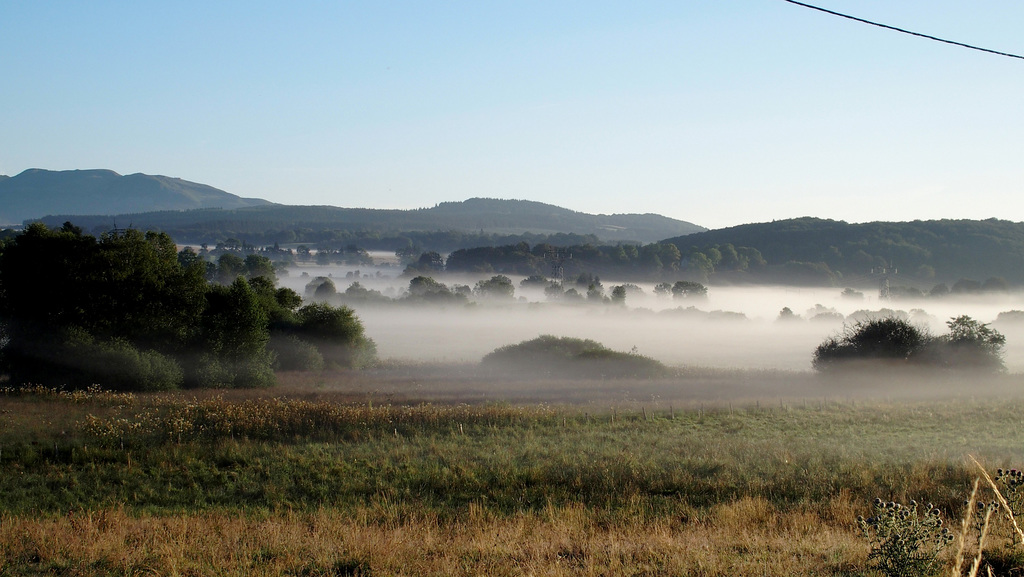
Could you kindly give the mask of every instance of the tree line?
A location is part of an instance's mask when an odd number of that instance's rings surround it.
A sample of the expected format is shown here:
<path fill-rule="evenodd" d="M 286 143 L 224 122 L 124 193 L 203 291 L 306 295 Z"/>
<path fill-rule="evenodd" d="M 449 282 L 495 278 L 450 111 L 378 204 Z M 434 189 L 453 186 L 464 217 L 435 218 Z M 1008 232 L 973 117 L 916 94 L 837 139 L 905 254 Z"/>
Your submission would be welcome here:
<path fill-rule="evenodd" d="M 961 279 L 979 279 L 1002 278 L 1011 285 L 1024 284 L 1024 224 L 997 219 L 854 223 L 814 218 L 799 218 L 739 226 L 697 233 L 662 241 L 700 246 L 711 246 L 729 243 L 756 248 L 771 266 L 789 263 L 801 263 L 816 266 L 820 277 L 830 276 L 837 285 L 865 284 L 884 275 L 890 276 L 895 283 L 925 291 L 938 284 L 952 285 Z"/>
<path fill-rule="evenodd" d="M 168 234 L 130 229 L 91 236 L 67 222 L 59 229 L 33 223 L 22 233 L 0 245 L 0 369 L 15 384 L 80 387 L 97 384 L 116 389 L 166 390 L 181 387 L 259 387 L 274 384 L 274 369 L 317 369 L 326 365 L 357 366 L 373 360 L 376 349 L 351 309 L 318 303 L 302 306 L 302 298 L 293 290 L 275 287 L 273 268 L 266 257 L 226 258 L 212 267 L 192 251 L 179 252 Z"/>

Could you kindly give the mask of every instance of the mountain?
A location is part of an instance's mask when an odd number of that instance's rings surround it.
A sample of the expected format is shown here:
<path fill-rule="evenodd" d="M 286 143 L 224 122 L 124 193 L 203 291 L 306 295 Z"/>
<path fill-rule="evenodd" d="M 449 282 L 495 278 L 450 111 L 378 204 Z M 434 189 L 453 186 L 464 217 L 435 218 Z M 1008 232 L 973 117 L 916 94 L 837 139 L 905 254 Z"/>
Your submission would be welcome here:
<path fill-rule="evenodd" d="M 534 201 L 474 198 L 460 202 L 445 202 L 431 208 L 408 210 L 393 210 L 323 206 L 269 205 L 231 209 L 151 212 L 117 215 L 116 220 L 138 228 L 163 230 L 180 242 L 215 242 L 231 237 L 253 244 L 271 244 L 275 242 L 310 242 L 343 238 L 359 243 L 361 238 L 377 238 L 413 232 L 454 231 L 479 235 L 565 234 L 591 235 L 605 242 L 626 241 L 649 243 L 669 235 L 682 235 L 707 230 L 691 223 L 653 214 L 592 215 Z M 59 225 L 67 220 L 87 230 L 111 226 L 111 218 L 54 215 L 41 220 L 48 225 Z M 325 239 L 317 231 L 330 232 Z M 451 250 L 438 245 L 434 250 Z"/>
<path fill-rule="evenodd" d="M 855 223 L 807 217 L 743 225 L 666 239 L 662 242 L 674 243 L 685 255 L 697 251 L 707 254 L 713 247 L 720 252 L 725 245 L 757 249 L 769 265 L 790 265 L 787 274 L 799 269 L 791 265 L 816 265 L 819 272 L 835 273 L 836 279 L 847 285 L 872 282 L 885 270 L 893 283 L 927 288 L 937 283 L 951 283 L 963 278 L 977 280 L 1004 279 L 1014 284 L 1024 283 L 1024 223 L 994 219 L 980 220 L 947 220 Z"/>
<path fill-rule="evenodd" d="M 53 171 L 38 169 L 29 169 L 15 176 L 0 178 L 0 223 L 13 224 L 57 213 L 80 215 L 109 215 L 162 210 L 182 210 L 204 208 L 221 208 L 228 209 L 271 204 L 266 200 L 242 198 L 209 186 L 171 177 L 147 175 L 139 173 L 124 176 L 109 170 L 83 170 Z"/>

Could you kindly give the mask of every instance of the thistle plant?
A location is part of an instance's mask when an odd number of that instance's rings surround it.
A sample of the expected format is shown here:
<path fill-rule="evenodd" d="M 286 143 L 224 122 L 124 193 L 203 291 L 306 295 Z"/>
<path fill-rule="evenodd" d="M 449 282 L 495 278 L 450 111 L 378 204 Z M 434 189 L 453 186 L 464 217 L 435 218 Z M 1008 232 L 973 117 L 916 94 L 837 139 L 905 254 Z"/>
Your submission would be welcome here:
<path fill-rule="evenodd" d="M 938 566 L 938 556 L 942 549 L 953 541 L 954 537 L 948 528 L 944 527 L 939 510 L 930 505 L 921 508 L 915 500 L 908 505 L 875 498 L 874 515 L 866 519 L 858 516 L 858 523 L 870 542 L 869 560 L 875 568 L 888 577 L 912 577 L 932 574 Z"/>
<path fill-rule="evenodd" d="M 1013 515 L 1019 517 L 1023 511 L 1024 507 L 1024 471 L 1016 469 L 1005 470 L 1000 468 L 993 480 L 999 485 L 1000 492 L 1006 500 Z"/>

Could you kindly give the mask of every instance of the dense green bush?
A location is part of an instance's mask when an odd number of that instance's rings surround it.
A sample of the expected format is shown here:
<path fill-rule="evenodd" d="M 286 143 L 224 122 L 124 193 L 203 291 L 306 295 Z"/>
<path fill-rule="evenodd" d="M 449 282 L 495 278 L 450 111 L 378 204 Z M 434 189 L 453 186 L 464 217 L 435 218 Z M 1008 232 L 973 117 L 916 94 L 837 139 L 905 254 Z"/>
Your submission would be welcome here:
<path fill-rule="evenodd" d="M 593 340 L 543 335 L 537 338 L 512 345 L 507 345 L 494 350 L 482 359 L 482 367 L 509 373 L 515 376 L 573 378 L 650 378 L 665 375 L 668 369 L 659 361 L 633 353 L 626 353 L 614 351 Z"/>
<path fill-rule="evenodd" d="M 855 366 L 863 367 L 865 362 L 875 364 L 882 363 L 891 366 L 909 366 L 953 370 L 970 370 L 988 372 L 999 372 L 1005 370 L 1001 355 L 1006 338 L 997 331 L 967 316 L 956 317 L 947 322 L 949 333 L 938 337 L 932 335 L 903 318 L 890 316 L 862 320 L 846 327 L 842 333 L 828 338 L 815 349 L 811 365 L 818 371 L 827 371 Z"/>
<path fill-rule="evenodd" d="M 325 364 L 353 368 L 365 366 L 376 359 L 376 346 L 372 339 L 365 336 L 364 328 L 352 309 L 346 306 L 336 307 L 323 303 L 314 303 L 303 307 L 297 311 L 298 326 L 293 328 L 293 334 L 305 341 L 314 344 L 322 355 Z"/>

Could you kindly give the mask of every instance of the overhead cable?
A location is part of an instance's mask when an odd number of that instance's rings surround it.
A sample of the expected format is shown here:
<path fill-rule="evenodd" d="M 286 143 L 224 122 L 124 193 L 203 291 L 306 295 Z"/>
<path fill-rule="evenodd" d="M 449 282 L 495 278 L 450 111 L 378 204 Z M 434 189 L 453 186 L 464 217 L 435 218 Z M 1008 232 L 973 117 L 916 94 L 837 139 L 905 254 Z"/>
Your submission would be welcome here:
<path fill-rule="evenodd" d="M 900 28 L 860 18 L 794 0 L 782 0 L 789 3 L 851 20 L 911 35 L 979 51 L 1002 56 L 1024 60 L 1024 56 L 994 50 L 959 42 L 945 39 Z"/>

